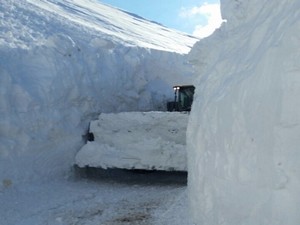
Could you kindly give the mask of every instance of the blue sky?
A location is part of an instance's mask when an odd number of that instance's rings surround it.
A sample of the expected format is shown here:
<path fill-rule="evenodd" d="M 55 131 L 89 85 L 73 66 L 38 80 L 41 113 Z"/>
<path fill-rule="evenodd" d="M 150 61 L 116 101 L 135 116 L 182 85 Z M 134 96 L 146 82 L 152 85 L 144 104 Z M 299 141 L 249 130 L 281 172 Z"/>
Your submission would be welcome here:
<path fill-rule="evenodd" d="M 167 27 L 176 29 L 187 33 L 192 34 L 201 38 L 207 36 L 212 33 L 215 28 L 220 26 L 221 20 L 219 5 L 219 0 L 150 0 L 99 0 L 99 1 L 122 9 L 129 12 L 137 14 L 149 20 L 152 20 L 160 23 Z"/>

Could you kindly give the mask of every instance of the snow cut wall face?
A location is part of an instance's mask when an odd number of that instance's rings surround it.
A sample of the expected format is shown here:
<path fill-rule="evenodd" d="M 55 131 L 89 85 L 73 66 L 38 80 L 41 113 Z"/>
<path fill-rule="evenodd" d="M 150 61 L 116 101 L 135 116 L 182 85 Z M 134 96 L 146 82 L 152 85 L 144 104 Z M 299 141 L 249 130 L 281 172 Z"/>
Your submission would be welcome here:
<path fill-rule="evenodd" d="M 300 182 L 300 154 L 299 150 L 300 142 L 300 106 L 299 102 L 300 88 L 300 2 L 287 0 L 283 1 L 231 1 L 223 0 L 222 5 L 222 13 L 227 22 L 212 36 L 199 42 L 192 50 L 189 56 L 191 61 L 196 64 L 199 76 L 196 87 L 196 93 L 188 128 L 187 140 L 189 167 L 189 187 L 191 211 L 195 225 L 251 225 L 255 224 L 294 225 L 299 224 L 300 218 L 299 212 L 300 200 L 299 196 Z"/>
<path fill-rule="evenodd" d="M 184 56 L 178 53 L 152 49 L 141 47 L 130 38 L 131 42 L 127 44 L 115 36 L 111 36 L 107 33 L 101 33 L 101 20 L 91 21 L 94 25 L 98 24 L 98 29 L 94 29 L 81 23 L 76 24 L 76 14 L 61 15 L 45 10 L 49 2 L 60 5 L 57 1 L 25 1 L 11 0 L 0 3 L 0 27 L 2 31 L 0 35 L 0 188 L 3 180 L 10 180 L 14 183 L 35 179 L 61 177 L 67 174 L 74 162 L 75 154 L 84 143 L 84 136 L 88 128 L 89 121 L 96 118 L 100 112 L 138 111 L 163 110 L 167 99 L 173 99 L 172 84 L 190 82 L 191 77 L 183 68 Z M 76 4 L 76 10 L 70 10 L 73 3 L 83 1 L 69 1 L 64 13 L 81 11 Z M 128 14 L 120 13 L 128 19 Z M 102 15 L 100 10 L 95 17 Z M 110 7 L 105 7 L 107 14 Z M 74 19 L 68 21 L 69 16 Z M 89 19 L 94 17 L 89 14 Z M 148 21 L 145 26 L 150 26 Z M 130 22 L 127 26 L 133 26 Z M 40 3 L 43 7 L 39 8 Z M 120 20 L 125 18 L 116 18 Z"/>

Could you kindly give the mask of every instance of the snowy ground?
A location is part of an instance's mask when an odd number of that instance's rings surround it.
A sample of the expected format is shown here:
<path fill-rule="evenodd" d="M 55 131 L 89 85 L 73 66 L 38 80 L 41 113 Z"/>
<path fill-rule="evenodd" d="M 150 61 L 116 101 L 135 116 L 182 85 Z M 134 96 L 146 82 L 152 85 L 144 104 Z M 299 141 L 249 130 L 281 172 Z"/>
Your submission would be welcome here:
<path fill-rule="evenodd" d="M 72 178 L 64 180 L 58 180 L 43 182 L 22 186 L 15 186 L 7 181 L 6 185 L 0 192 L 0 225 L 44 225 L 46 224 L 57 225 L 132 225 L 136 224 L 141 225 L 145 224 L 162 225 L 182 225 L 189 224 L 187 218 L 186 173 L 166 173 L 162 172 L 144 173 L 120 170 L 91 170 L 87 173 L 81 170 L 80 174 L 76 172 L 77 175 Z"/>

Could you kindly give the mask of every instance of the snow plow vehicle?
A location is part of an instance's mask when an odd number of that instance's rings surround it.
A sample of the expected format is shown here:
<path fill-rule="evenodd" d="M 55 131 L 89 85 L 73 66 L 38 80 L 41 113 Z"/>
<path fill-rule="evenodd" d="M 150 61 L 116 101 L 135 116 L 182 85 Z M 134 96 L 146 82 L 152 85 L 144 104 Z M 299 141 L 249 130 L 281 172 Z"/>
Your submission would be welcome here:
<path fill-rule="evenodd" d="M 86 167 L 101 168 L 105 169 L 110 168 L 144 170 L 183 171 L 187 171 L 186 136 L 186 132 L 188 121 L 188 116 L 191 109 L 195 87 L 191 85 L 174 86 L 174 101 L 167 103 L 167 111 L 137 112 L 105 113 L 100 114 L 97 120 L 91 121 L 89 130 L 90 138 L 77 154 L 75 158 L 76 165 L 81 168 Z"/>

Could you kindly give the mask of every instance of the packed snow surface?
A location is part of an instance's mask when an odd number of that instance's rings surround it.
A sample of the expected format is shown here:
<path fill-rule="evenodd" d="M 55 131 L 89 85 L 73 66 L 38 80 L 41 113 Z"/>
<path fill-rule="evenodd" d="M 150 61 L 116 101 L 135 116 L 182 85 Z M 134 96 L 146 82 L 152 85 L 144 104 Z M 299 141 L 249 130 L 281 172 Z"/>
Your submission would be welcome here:
<path fill-rule="evenodd" d="M 96 225 L 147 225 L 151 224 L 160 225 L 188 225 L 188 216 L 186 182 L 186 174 L 176 173 L 170 174 L 159 172 L 154 172 L 145 174 L 122 170 L 112 171 L 106 170 L 100 171 L 89 172 L 86 178 L 80 177 L 64 180 L 59 180 L 43 182 L 36 182 L 31 185 L 16 186 L 13 184 L 0 191 L 0 225 L 7 225 Z"/>
<path fill-rule="evenodd" d="M 300 199 L 299 195 L 300 185 L 300 154 L 299 150 L 300 142 L 300 106 L 299 102 L 300 90 L 300 1 L 294 0 L 257 0 L 241 1 L 221 0 L 222 15 L 227 21 L 214 35 L 197 43 L 190 54 L 190 59 L 198 68 L 199 79 L 196 84 L 196 100 L 193 105 L 188 128 L 187 146 L 189 154 L 189 192 L 192 212 L 194 223 L 198 225 L 283 225 L 298 225 L 300 220 Z"/>
<path fill-rule="evenodd" d="M 89 166 L 90 167 L 112 168 L 135 169 L 177 171 L 187 171 L 186 132 L 189 114 L 177 112 L 124 112 L 122 113 L 100 114 L 98 120 L 92 121 L 90 125 L 90 131 L 94 136 L 94 141 L 88 141 L 76 155 L 76 164 L 81 167 Z"/>

